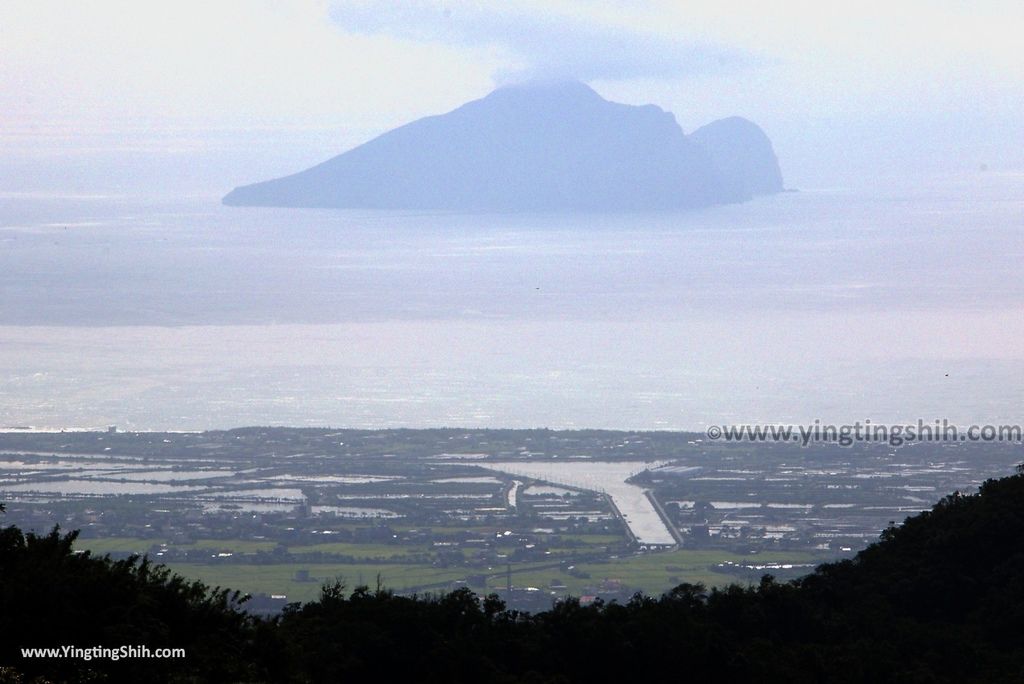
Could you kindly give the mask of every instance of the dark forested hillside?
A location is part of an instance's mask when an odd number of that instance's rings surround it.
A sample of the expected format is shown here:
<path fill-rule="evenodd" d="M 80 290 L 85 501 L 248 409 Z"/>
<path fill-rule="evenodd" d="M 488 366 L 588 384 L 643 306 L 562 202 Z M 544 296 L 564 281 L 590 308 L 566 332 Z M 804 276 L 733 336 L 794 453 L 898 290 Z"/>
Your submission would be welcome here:
<path fill-rule="evenodd" d="M 71 546 L 77 534 L 61 534 L 57 529 L 45 536 L 25 534 L 13 526 L 0 531 L 0 666 L 10 668 L 0 682 L 9 682 L 16 672 L 42 674 L 55 681 L 130 680 L 147 681 L 155 670 L 165 678 L 184 682 L 197 675 L 213 681 L 249 678 L 254 657 L 253 643 L 261 631 L 249 616 L 235 609 L 239 597 L 230 591 L 185 580 L 145 559 L 133 558 L 118 561 L 93 557 L 88 552 L 76 553 Z M 100 659 L 24 659 L 20 648 L 66 646 L 89 647 L 147 646 L 151 648 L 185 647 L 187 658 L 170 660 L 122 659 L 115 663 Z"/>
<path fill-rule="evenodd" d="M 766 577 L 756 586 L 712 590 L 686 584 L 659 598 L 638 595 L 624 605 L 566 601 L 534 616 L 510 611 L 495 597 L 481 598 L 465 590 L 437 597 L 402 597 L 383 590 L 327 585 L 319 601 L 289 607 L 282 616 L 265 622 L 242 614 L 230 593 L 180 579 L 139 559 L 117 562 L 71 552 L 71 537 L 56 533 L 39 538 L 8 527 L 0 536 L 0 604 L 1 682 L 43 676 L 52 681 L 412 681 L 579 682 L 671 677 L 683 680 L 831 682 L 1024 682 L 1024 472 L 985 483 L 977 495 L 949 495 L 929 511 L 883 532 L 881 540 L 849 561 L 825 565 L 801 580 L 783 584 Z M 20 646 L 115 645 L 127 643 L 186 647 L 185 661 L 134 660 L 110 661 L 31 660 L 20 657 Z"/>

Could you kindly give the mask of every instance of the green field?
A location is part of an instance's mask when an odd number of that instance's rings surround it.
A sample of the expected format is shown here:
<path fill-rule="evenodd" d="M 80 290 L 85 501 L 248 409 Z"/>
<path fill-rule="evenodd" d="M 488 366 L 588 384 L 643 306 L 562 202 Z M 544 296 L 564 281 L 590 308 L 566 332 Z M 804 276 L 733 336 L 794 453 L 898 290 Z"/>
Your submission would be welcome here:
<path fill-rule="evenodd" d="M 419 546 L 388 544 L 362 543 L 329 542 L 311 545 L 288 546 L 290 553 L 325 553 L 350 556 L 357 558 L 389 558 L 407 555 L 428 553 L 432 550 L 425 546 Z"/>
<path fill-rule="evenodd" d="M 142 539 L 126 537 L 113 537 L 100 539 L 78 539 L 75 544 L 76 549 L 86 549 L 98 555 L 109 553 L 146 553 L 154 546 L 158 546 L 164 543 L 182 550 L 197 549 L 208 550 L 212 553 L 225 552 L 240 554 L 252 554 L 258 551 L 272 551 L 277 545 L 274 541 L 233 539 L 229 540 L 209 539 L 202 539 L 189 543 L 177 543 L 173 544 L 156 539 Z"/>
<path fill-rule="evenodd" d="M 414 564 L 395 562 L 405 555 L 432 552 L 428 546 L 334 542 L 288 547 L 291 553 L 328 553 L 363 559 L 385 559 L 377 562 L 349 563 L 311 563 L 289 562 L 266 564 L 227 561 L 206 563 L 170 562 L 169 566 L 184 576 L 249 593 L 286 594 L 290 600 L 304 601 L 316 598 L 323 582 L 341 579 L 351 588 L 361 584 L 376 586 L 378 574 L 384 586 L 400 592 L 411 589 L 438 591 L 448 588 L 451 583 L 475 575 L 487 575 L 486 588 L 472 587 L 479 592 L 503 589 L 508 581 L 504 566 L 481 569 L 463 567 L 441 568 L 425 563 Z M 683 582 L 720 586 L 737 580 L 737 576 L 715 571 L 715 566 L 726 561 L 741 563 L 815 563 L 824 560 L 821 556 L 805 552 L 767 552 L 754 555 L 744 555 L 717 550 L 681 550 L 636 554 L 604 562 L 578 563 L 575 573 L 587 573 L 589 577 L 571 575 L 558 567 L 558 557 L 570 549 L 556 549 L 551 560 L 512 564 L 512 581 L 515 586 L 548 589 L 553 584 L 566 585 L 559 592 L 581 595 L 606 582 L 617 582 L 629 589 L 657 595 Z M 272 550 L 277 546 L 271 541 L 201 539 L 188 544 L 174 545 L 175 549 L 199 549 L 243 555 Z M 155 544 L 154 540 L 119 538 L 79 540 L 76 546 L 101 554 L 111 552 L 145 552 Z M 612 535 L 579 535 L 573 538 L 598 548 L 619 538 Z M 299 570 L 307 571 L 310 579 L 302 582 L 296 578 Z"/>
<path fill-rule="evenodd" d="M 74 545 L 77 550 L 89 550 L 95 555 L 103 555 L 109 553 L 146 553 L 154 543 L 154 540 L 123 537 L 112 537 L 100 539 L 78 539 Z"/>
<path fill-rule="evenodd" d="M 531 586 L 544 589 L 554 581 L 566 585 L 568 593 L 578 595 L 605 581 L 616 581 L 629 588 L 656 595 L 664 592 L 683 582 L 702 583 L 708 586 L 719 586 L 738 581 L 736 576 L 714 570 L 714 566 L 727 561 L 748 563 L 755 559 L 760 563 L 816 563 L 823 559 L 807 552 L 764 553 L 754 556 L 737 554 L 715 550 L 687 550 L 639 554 L 602 563 L 579 563 L 577 570 L 590 574 L 589 579 L 574 576 L 555 568 L 536 570 L 528 568 L 518 569 L 513 565 L 513 581 L 516 586 Z M 488 588 L 499 589 L 506 585 L 503 577 L 488 580 Z"/>
<path fill-rule="evenodd" d="M 164 544 L 176 550 L 207 550 L 212 553 L 254 554 L 259 551 L 270 552 L 279 546 L 276 542 L 264 540 L 226 539 L 201 539 L 187 543 L 173 543 L 155 539 L 144 539 L 124 537 L 99 539 L 79 539 L 75 546 L 79 549 L 87 549 L 96 554 L 115 553 L 147 553 L 152 547 Z M 320 553 L 349 556 L 360 559 L 388 559 L 417 554 L 435 553 L 440 550 L 425 544 L 405 544 L 325 542 L 316 544 L 288 545 L 287 550 L 292 554 L 311 553 Z M 613 535 L 573 535 L 563 537 L 600 548 L 610 543 L 622 541 L 621 537 Z M 555 555 L 584 551 L 582 547 L 551 549 Z M 456 552 L 470 553 L 472 549 L 449 547 L 444 549 L 448 553 Z M 499 550 L 510 552 L 516 548 L 513 543 L 497 546 Z"/>
<path fill-rule="evenodd" d="M 322 582 L 340 578 L 351 588 L 360 584 L 375 586 L 379 573 L 383 586 L 399 591 L 431 585 L 430 591 L 442 590 L 446 584 L 474 574 L 489 573 L 486 591 L 504 589 L 507 580 L 503 567 L 488 571 L 465 568 L 437 568 L 425 565 L 391 564 L 312 564 L 290 563 L 263 565 L 228 564 L 216 565 L 174 563 L 170 566 L 181 574 L 221 586 L 228 586 L 252 593 L 286 594 L 290 600 L 304 601 L 316 598 Z M 671 552 L 644 554 L 602 563 L 580 564 L 579 570 L 589 573 L 591 578 L 575 577 L 545 563 L 512 565 L 512 582 L 518 587 L 530 586 L 546 589 L 554 580 L 565 585 L 559 592 L 578 595 L 606 580 L 616 580 L 631 589 L 657 595 L 683 582 L 702 583 L 708 586 L 720 586 L 738 581 L 735 576 L 712 570 L 716 564 L 729 560 L 736 562 L 756 559 L 760 562 L 813 563 L 823 560 L 808 553 L 769 553 L 747 556 L 718 551 L 680 550 Z M 294 579 L 299 569 L 307 570 L 314 581 L 301 582 Z M 483 589 L 474 587 L 481 594 Z"/>
<path fill-rule="evenodd" d="M 601 534 L 564 534 L 559 537 L 564 541 L 579 541 L 587 544 L 602 545 L 608 545 L 626 541 L 625 535 Z"/>
<path fill-rule="evenodd" d="M 191 579 L 200 579 L 210 585 L 228 587 L 250 593 L 287 594 L 289 601 L 307 601 L 317 598 L 321 585 L 325 582 L 341 579 L 350 589 L 362 584 L 376 587 L 378 573 L 383 586 L 399 591 L 407 588 L 431 584 L 446 584 L 466 577 L 465 568 L 442 569 L 419 565 L 387 564 L 310 564 L 290 563 L 261 565 L 251 564 L 201 564 L 173 563 L 169 566 L 176 572 Z M 308 570 L 310 581 L 298 581 L 295 574 L 300 570 Z"/>

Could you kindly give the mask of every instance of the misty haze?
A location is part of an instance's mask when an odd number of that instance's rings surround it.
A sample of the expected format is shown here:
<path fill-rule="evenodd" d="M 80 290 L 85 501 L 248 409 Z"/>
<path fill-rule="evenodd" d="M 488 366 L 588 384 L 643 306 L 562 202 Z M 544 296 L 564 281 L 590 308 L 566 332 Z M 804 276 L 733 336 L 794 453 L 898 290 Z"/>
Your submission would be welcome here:
<path fill-rule="evenodd" d="M 478 214 L 225 208 L 213 201 L 150 202 L 135 198 L 7 198 L 1 275 L 4 291 L 0 368 L 6 388 L 0 414 L 7 426 L 196 429 L 252 424 L 387 426 L 576 427 L 700 429 L 713 422 L 945 418 L 966 423 L 1013 419 L 1022 399 L 1020 228 L 1021 187 L 1015 176 L 972 172 L 873 192 L 808 188 L 700 211 L 562 215 Z"/>

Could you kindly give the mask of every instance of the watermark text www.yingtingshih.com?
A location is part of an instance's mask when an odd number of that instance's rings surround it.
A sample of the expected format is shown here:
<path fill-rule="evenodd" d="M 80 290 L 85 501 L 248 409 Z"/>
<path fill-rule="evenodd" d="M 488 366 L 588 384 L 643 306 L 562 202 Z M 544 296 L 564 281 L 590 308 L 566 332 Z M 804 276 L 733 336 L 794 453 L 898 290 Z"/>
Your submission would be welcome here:
<path fill-rule="evenodd" d="M 99 646 L 84 647 L 71 645 L 64 645 L 56 647 L 31 647 L 21 648 L 22 658 L 62 659 L 72 659 L 85 661 L 100 660 L 118 661 L 124 659 L 178 659 L 186 657 L 184 648 L 154 648 L 144 645 L 124 645 L 111 647 Z"/>
<path fill-rule="evenodd" d="M 874 423 L 869 420 L 847 424 L 826 424 L 819 420 L 803 425 L 768 424 L 713 425 L 706 428 L 706 436 L 712 441 L 739 442 L 783 442 L 799 444 L 806 447 L 816 443 L 831 443 L 847 447 L 859 442 L 874 442 L 897 446 L 912 442 L 1021 442 L 1024 431 L 1020 425 L 978 425 L 958 426 L 944 419 L 931 421 L 919 420 L 915 423 L 897 424 Z"/>

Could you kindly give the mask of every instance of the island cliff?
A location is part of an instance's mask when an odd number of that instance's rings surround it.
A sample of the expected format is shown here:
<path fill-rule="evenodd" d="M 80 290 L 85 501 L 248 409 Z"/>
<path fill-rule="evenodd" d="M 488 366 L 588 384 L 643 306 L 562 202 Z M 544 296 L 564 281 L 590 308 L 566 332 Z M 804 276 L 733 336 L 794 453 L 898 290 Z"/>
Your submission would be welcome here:
<path fill-rule="evenodd" d="M 560 82 L 504 87 L 443 115 L 423 118 L 390 131 L 358 147 L 294 175 L 236 188 L 223 199 L 225 205 L 247 206 L 450 210 L 455 211 L 631 211 L 699 208 L 748 199 L 753 195 L 781 190 L 781 176 L 769 139 L 755 124 L 739 118 L 712 123 L 688 138 L 671 114 L 654 105 L 633 106 L 609 102 L 581 82 Z"/>

